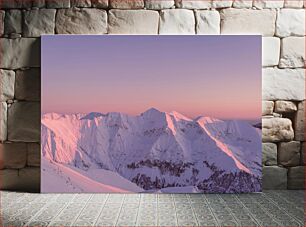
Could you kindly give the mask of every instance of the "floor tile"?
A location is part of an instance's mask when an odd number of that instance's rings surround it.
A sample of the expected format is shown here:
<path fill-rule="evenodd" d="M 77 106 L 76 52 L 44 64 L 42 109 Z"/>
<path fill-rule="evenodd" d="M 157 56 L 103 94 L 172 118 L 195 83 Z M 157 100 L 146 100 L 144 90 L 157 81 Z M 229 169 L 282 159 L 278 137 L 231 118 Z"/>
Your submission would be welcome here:
<path fill-rule="evenodd" d="M 4 226 L 252 226 L 304 226 L 304 191 L 266 191 L 262 193 L 250 194 L 175 194 L 33 194 L 1 191 L 1 200 L 2 216 Z"/>

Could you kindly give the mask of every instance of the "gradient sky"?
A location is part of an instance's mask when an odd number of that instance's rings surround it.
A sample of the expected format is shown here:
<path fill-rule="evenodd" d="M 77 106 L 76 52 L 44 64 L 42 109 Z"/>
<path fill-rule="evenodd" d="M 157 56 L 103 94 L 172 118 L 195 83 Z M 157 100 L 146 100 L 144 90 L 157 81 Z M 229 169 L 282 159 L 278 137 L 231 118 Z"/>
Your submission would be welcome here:
<path fill-rule="evenodd" d="M 220 118 L 251 119 L 260 118 L 261 114 L 261 36 L 115 36 L 57 35 L 57 36 L 42 36 L 42 112 L 72 113 L 106 112 L 122 112 L 134 115 L 138 114 L 152 107 L 168 112 L 174 110 L 190 117 L 195 117 L 200 115 Z"/>

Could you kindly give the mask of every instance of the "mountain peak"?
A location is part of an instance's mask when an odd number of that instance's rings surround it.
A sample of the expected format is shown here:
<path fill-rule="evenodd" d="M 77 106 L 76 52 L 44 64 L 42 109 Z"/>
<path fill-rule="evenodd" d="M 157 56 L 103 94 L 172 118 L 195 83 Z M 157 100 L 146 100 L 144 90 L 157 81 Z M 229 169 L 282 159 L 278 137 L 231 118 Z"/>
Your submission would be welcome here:
<path fill-rule="evenodd" d="M 98 117 L 105 116 L 104 114 L 97 112 L 92 112 L 88 114 L 81 118 L 79 119 L 82 120 L 92 120 Z"/>
<path fill-rule="evenodd" d="M 209 117 L 200 116 L 198 117 L 194 120 L 199 122 L 206 123 L 212 123 L 217 122 L 222 120 L 220 120 L 215 118 Z"/>
<path fill-rule="evenodd" d="M 248 123 L 239 124 L 234 121 L 224 121 L 206 117 L 202 117 L 196 122 L 182 120 L 181 116 L 176 112 L 167 113 L 151 108 L 142 115 L 133 116 L 113 112 L 91 121 L 80 119 L 102 116 L 102 113 L 91 113 L 82 115 L 67 115 L 53 114 L 53 118 L 42 118 L 42 154 L 43 158 L 76 171 L 79 173 L 77 180 L 83 181 L 87 176 L 94 181 L 105 180 L 113 182 L 112 177 L 103 177 L 98 170 L 106 170 L 110 173 L 119 175 L 131 183 L 134 183 L 145 190 L 167 188 L 177 185 L 189 187 L 198 187 L 200 191 L 211 190 L 215 192 L 255 191 L 254 187 L 260 188 L 261 165 L 261 137 L 258 131 Z M 82 190 L 87 191 L 94 184 L 88 181 Z M 229 185 L 224 181 L 228 179 L 234 179 L 233 184 Z M 63 171 L 59 177 L 66 175 Z M 175 189 L 169 189 L 170 193 Z M 127 182 L 122 182 L 123 186 Z"/>
<path fill-rule="evenodd" d="M 160 113 L 162 112 L 157 109 L 153 107 L 150 108 L 143 113 Z"/>
<path fill-rule="evenodd" d="M 158 118 L 162 116 L 163 116 L 167 115 L 165 113 L 160 111 L 157 109 L 152 107 L 141 114 L 139 115 L 144 116 L 149 118 L 153 118 L 151 117 L 156 118 L 156 117 Z"/>
<path fill-rule="evenodd" d="M 171 111 L 169 114 L 173 116 L 176 120 L 182 120 L 191 121 L 191 119 L 176 111 Z"/>
<path fill-rule="evenodd" d="M 42 119 L 47 119 L 54 120 L 64 118 L 79 119 L 84 116 L 84 114 L 78 113 L 65 114 L 61 113 L 51 112 L 49 113 L 45 113 L 42 115 Z"/>

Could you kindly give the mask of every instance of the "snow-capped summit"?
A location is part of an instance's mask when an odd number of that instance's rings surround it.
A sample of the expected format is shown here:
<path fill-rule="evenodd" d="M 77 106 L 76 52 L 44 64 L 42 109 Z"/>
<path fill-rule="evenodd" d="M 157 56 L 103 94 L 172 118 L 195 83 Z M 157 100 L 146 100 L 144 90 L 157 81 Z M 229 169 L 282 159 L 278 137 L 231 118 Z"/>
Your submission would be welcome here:
<path fill-rule="evenodd" d="M 147 119 L 151 119 L 152 120 L 157 119 L 161 117 L 164 117 L 165 115 L 165 113 L 158 110 L 159 109 L 153 108 L 151 108 L 149 109 L 139 115 Z"/>
<path fill-rule="evenodd" d="M 152 107 L 148 109 L 141 114 L 149 114 L 152 113 L 150 114 L 157 113 L 163 113 L 156 108 Z"/>
<path fill-rule="evenodd" d="M 180 120 L 191 121 L 191 119 L 178 112 L 174 111 L 171 111 L 169 114 L 172 116 L 178 121 Z"/>
<path fill-rule="evenodd" d="M 57 165 L 64 165 L 84 172 L 91 172 L 96 169 L 111 171 L 136 185 L 144 190 L 158 190 L 167 188 L 171 190 L 176 187 L 196 188 L 200 192 L 251 192 L 260 190 L 261 174 L 261 138 L 256 128 L 244 121 L 228 121 L 207 117 L 200 117 L 193 120 L 175 111 L 168 113 L 152 108 L 137 116 L 132 116 L 121 113 L 90 113 L 86 115 L 61 115 L 47 114 L 42 117 L 42 157 Z"/>
<path fill-rule="evenodd" d="M 204 116 L 200 116 L 198 117 L 194 120 L 200 123 L 207 124 L 207 123 L 209 124 L 214 123 L 222 121 L 220 120 L 215 118 Z"/>
<path fill-rule="evenodd" d="M 85 116 L 79 119 L 82 120 L 92 120 L 99 117 L 105 116 L 105 114 L 100 113 L 96 112 L 92 112 L 90 113 Z"/>

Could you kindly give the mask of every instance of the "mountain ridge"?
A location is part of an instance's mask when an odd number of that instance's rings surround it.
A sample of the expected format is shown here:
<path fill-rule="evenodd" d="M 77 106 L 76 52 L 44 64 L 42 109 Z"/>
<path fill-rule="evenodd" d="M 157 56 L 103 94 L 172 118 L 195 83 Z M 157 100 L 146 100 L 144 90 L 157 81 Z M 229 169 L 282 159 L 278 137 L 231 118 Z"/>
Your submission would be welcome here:
<path fill-rule="evenodd" d="M 203 117 L 191 119 L 175 111 L 168 113 L 152 108 L 136 116 L 132 116 L 125 114 L 112 112 L 107 114 L 97 113 L 64 115 L 46 114 L 42 116 L 42 145 L 43 157 L 58 163 L 70 165 L 84 170 L 96 168 L 101 168 L 115 172 L 146 190 L 158 190 L 162 188 L 194 186 L 199 187 L 201 191 L 209 191 L 210 184 L 216 191 L 226 192 L 244 190 L 250 191 L 259 190 L 261 174 L 261 138 L 257 130 L 250 124 L 243 121 L 226 121 L 208 117 Z M 242 189 L 236 189 L 228 185 L 222 186 L 218 181 L 228 175 L 228 178 L 249 181 L 250 179 L 253 183 L 249 182 L 249 186 L 243 185 Z"/>

